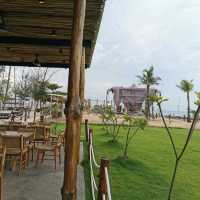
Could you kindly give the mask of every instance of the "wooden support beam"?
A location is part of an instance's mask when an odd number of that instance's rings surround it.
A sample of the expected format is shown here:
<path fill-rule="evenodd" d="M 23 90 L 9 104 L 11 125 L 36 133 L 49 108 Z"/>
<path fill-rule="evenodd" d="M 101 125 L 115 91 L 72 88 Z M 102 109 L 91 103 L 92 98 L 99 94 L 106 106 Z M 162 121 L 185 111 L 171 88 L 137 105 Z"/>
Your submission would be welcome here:
<path fill-rule="evenodd" d="M 80 68 L 80 77 L 79 94 L 80 98 L 81 110 L 82 112 L 84 108 L 84 99 L 85 83 L 85 48 L 83 48 L 82 51 L 81 67 Z M 79 148 L 78 152 L 81 152 L 80 151 L 80 142 L 81 130 L 82 116 L 83 118 L 82 113 L 81 111 L 80 122 L 79 135 L 77 138 L 77 144 Z M 78 154 L 78 158 L 77 161 L 79 165 L 80 157 L 80 153 Z"/>
<path fill-rule="evenodd" d="M 39 46 L 56 47 L 60 46 L 61 47 L 70 47 L 71 45 L 71 41 L 67 39 L 66 40 L 62 39 L 58 39 L 40 38 L 31 38 L 27 37 L 11 36 L 0 36 L 0 44 L 13 44 L 24 45 Z M 92 43 L 91 40 L 83 40 L 82 43 L 85 48 L 90 48 L 92 47 Z"/>
<path fill-rule="evenodd" d="M 69 64 L 61 63 L 40 63 L 40 66 L 37 66 L 32 63 L 34 62 L 21 62 L 5 61 L 1 61 L 0 59 L 0 65 L 3 66 L 16 66 L 21 67 L 19 66 L 24 67 L 41 67 L 56 68 L 68 68 L 69 66 Z"/>
<path fill-rule="evenodd" d="M 0 65 L 3 66 L 11 66 L 26 67 L 41 67 L 56 68 L 65 68 L 63 69 L 69 68 L 69 64 L 68 63 L 64 64 L 66 63 L 61 64 L 63 63 L 40 63 L 40 66 L 37 66 L 32 63 L 34 62 L 21 62 L 5 61 L 0 61 Z M 90 67 L 89 64 L 85 64 L 85 68 L 89 68 Z"/>
<path fill-rule="evenodd" d="M 85 84 L 85 48 L 83 48 L 82 51 L 81 67 L 80 72 L 80 89 L 79 93 L 82 106 L 84 106 L 84 100 Z"/>
<path fill-rule="evenodd" d="M 67 119 L 67 124 L 65 137 L 66 141 L 65 150 L 64 176 L 62 191 L 62 200 L 76 200 L 76 191 L 77 169 L 77 164 L 78 152 L 79 148 L 77 144 L 77 137 L 79 137 L 80 120 L 81 116 L 80 96 L 79 92 L 80 82 L 80 69 L 81 65 L 82 51 L 83 33 L 85 20 L 86 0 L 74 0 L 74 13 L 73 22 L 71 52 L 70 65 L 69 69 L 68 86 L 68 95 L 66 115 Z"/>

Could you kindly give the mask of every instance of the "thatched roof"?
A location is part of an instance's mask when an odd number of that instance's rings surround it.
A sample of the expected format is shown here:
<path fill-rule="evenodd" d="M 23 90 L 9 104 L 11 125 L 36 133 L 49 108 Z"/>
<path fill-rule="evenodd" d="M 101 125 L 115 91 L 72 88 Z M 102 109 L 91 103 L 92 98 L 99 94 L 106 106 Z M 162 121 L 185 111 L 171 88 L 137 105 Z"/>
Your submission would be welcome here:
<path fill-rule="evenodd" d="M 38 61 L 43 67 L 62 67 L 66 68 L 69 66 L 70 46 L 72 29 L 73 15 L 73 0 L 18 0 L 14 1 L 8 0 L 0 0 L 0 65 L 25 66 L 32 66 Z M 95 44 L 104 7 L 105 0 L 87 0 L 86 17 L 84 31 L 84 40 L 83 44 L 86 48 L 86 66 L 90 65 Z"/>

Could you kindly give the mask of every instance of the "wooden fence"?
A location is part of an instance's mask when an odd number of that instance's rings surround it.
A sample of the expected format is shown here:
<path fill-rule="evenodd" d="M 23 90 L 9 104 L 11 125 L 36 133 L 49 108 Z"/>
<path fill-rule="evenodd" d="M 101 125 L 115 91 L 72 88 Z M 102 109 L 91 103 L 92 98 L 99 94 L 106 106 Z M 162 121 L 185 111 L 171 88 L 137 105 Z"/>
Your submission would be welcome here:
<path fill-rule="evenodd" d="M 88 121 L 89 120 L 85 120 L 85 126 L 86 140 L 88 148 L 88 156 L 90 167 L 90 178 L 91 182 L 92 198 L 94 200 L 98 199 L 99 200 L 112 200 L 111 193 L 109 177 L 108 169 L 109 167 L 109 160 L 102 158 L 99 166 L 95 158 L 93 143 L 93 130 L 89 128 Z M 99 171 L 98 186 L 97 184 L 94 173 L 94 167 L 98 169 Z"/>

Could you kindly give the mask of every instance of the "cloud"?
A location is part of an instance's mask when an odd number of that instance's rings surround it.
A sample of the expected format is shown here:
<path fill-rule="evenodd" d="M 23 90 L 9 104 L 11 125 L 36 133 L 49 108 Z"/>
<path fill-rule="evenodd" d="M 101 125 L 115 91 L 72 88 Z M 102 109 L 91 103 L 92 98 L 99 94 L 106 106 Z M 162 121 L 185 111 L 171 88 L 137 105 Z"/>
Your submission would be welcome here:
<path fill-rule="evenodd" d="M 193 0 L 188 1 L 178 0 L 153 0 L 149 1 L 143 0 L 107 0 L 106 6 L 96 47 L 91 68 L 87 70 L 87 74 L 86 97 L 97 97 L 103 99 L 105 98 L 105 92 L 109 87 L 116 86 L 129 86 L 134 83 L 137 83 L 136 75 L 140 74 L 144 68 L 154 65 L 156 74 L 162 78 L 159 88 L 164 94 L 170 98 L 170 102 L 166 106 L 167 110 L 176 109 L 181 106 L 186 110 L 186 101 L 185 94 L 179 90 L 176 86 L 181 79 L 194 79 L 195 87 L 195 91 L 200 91 L 200 30 L 200 2 Z M 67 71 L 62 71 L 55 76 L 55 80 L 60 80 L 65 86 L 67 81 Z M 194 100 L 194 94 L 191 99 Z"/>

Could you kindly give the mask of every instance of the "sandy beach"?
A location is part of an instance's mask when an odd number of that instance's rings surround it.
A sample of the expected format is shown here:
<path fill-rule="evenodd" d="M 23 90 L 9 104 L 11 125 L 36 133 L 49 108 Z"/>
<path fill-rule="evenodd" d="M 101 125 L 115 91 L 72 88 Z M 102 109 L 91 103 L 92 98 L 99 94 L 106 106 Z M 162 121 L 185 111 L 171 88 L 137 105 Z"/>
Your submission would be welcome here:
<path fill-rule="evenodd" d="M 169 121 L 170 120 L 166 118 L 167 125 L 170 127 L 177 128 L 189 128 L 191 125 L 191 123 L 189 123 L 183 120 L 179 119 L 172 119 Z M 88 119 L 89 121 L 89 123 L 95 123 L 99 124 L 102 123 L 102 119 L 101 119 L 99 114 L 91 113 L 84 113 L 83 116 L 83 120 Z M 152 119 L 148 121 L 149 126 L 158 127 L 164 127 L 163 123 L 161 119 L 162 118 L 160 118 L 156 119 L 152 120 Z M 198 124 L 197 122 L 196 129 L 200 129 L 200 120 Z M 119 115 L 119 122 L 123 121 L 122 120 L 122 115 Z"/>

